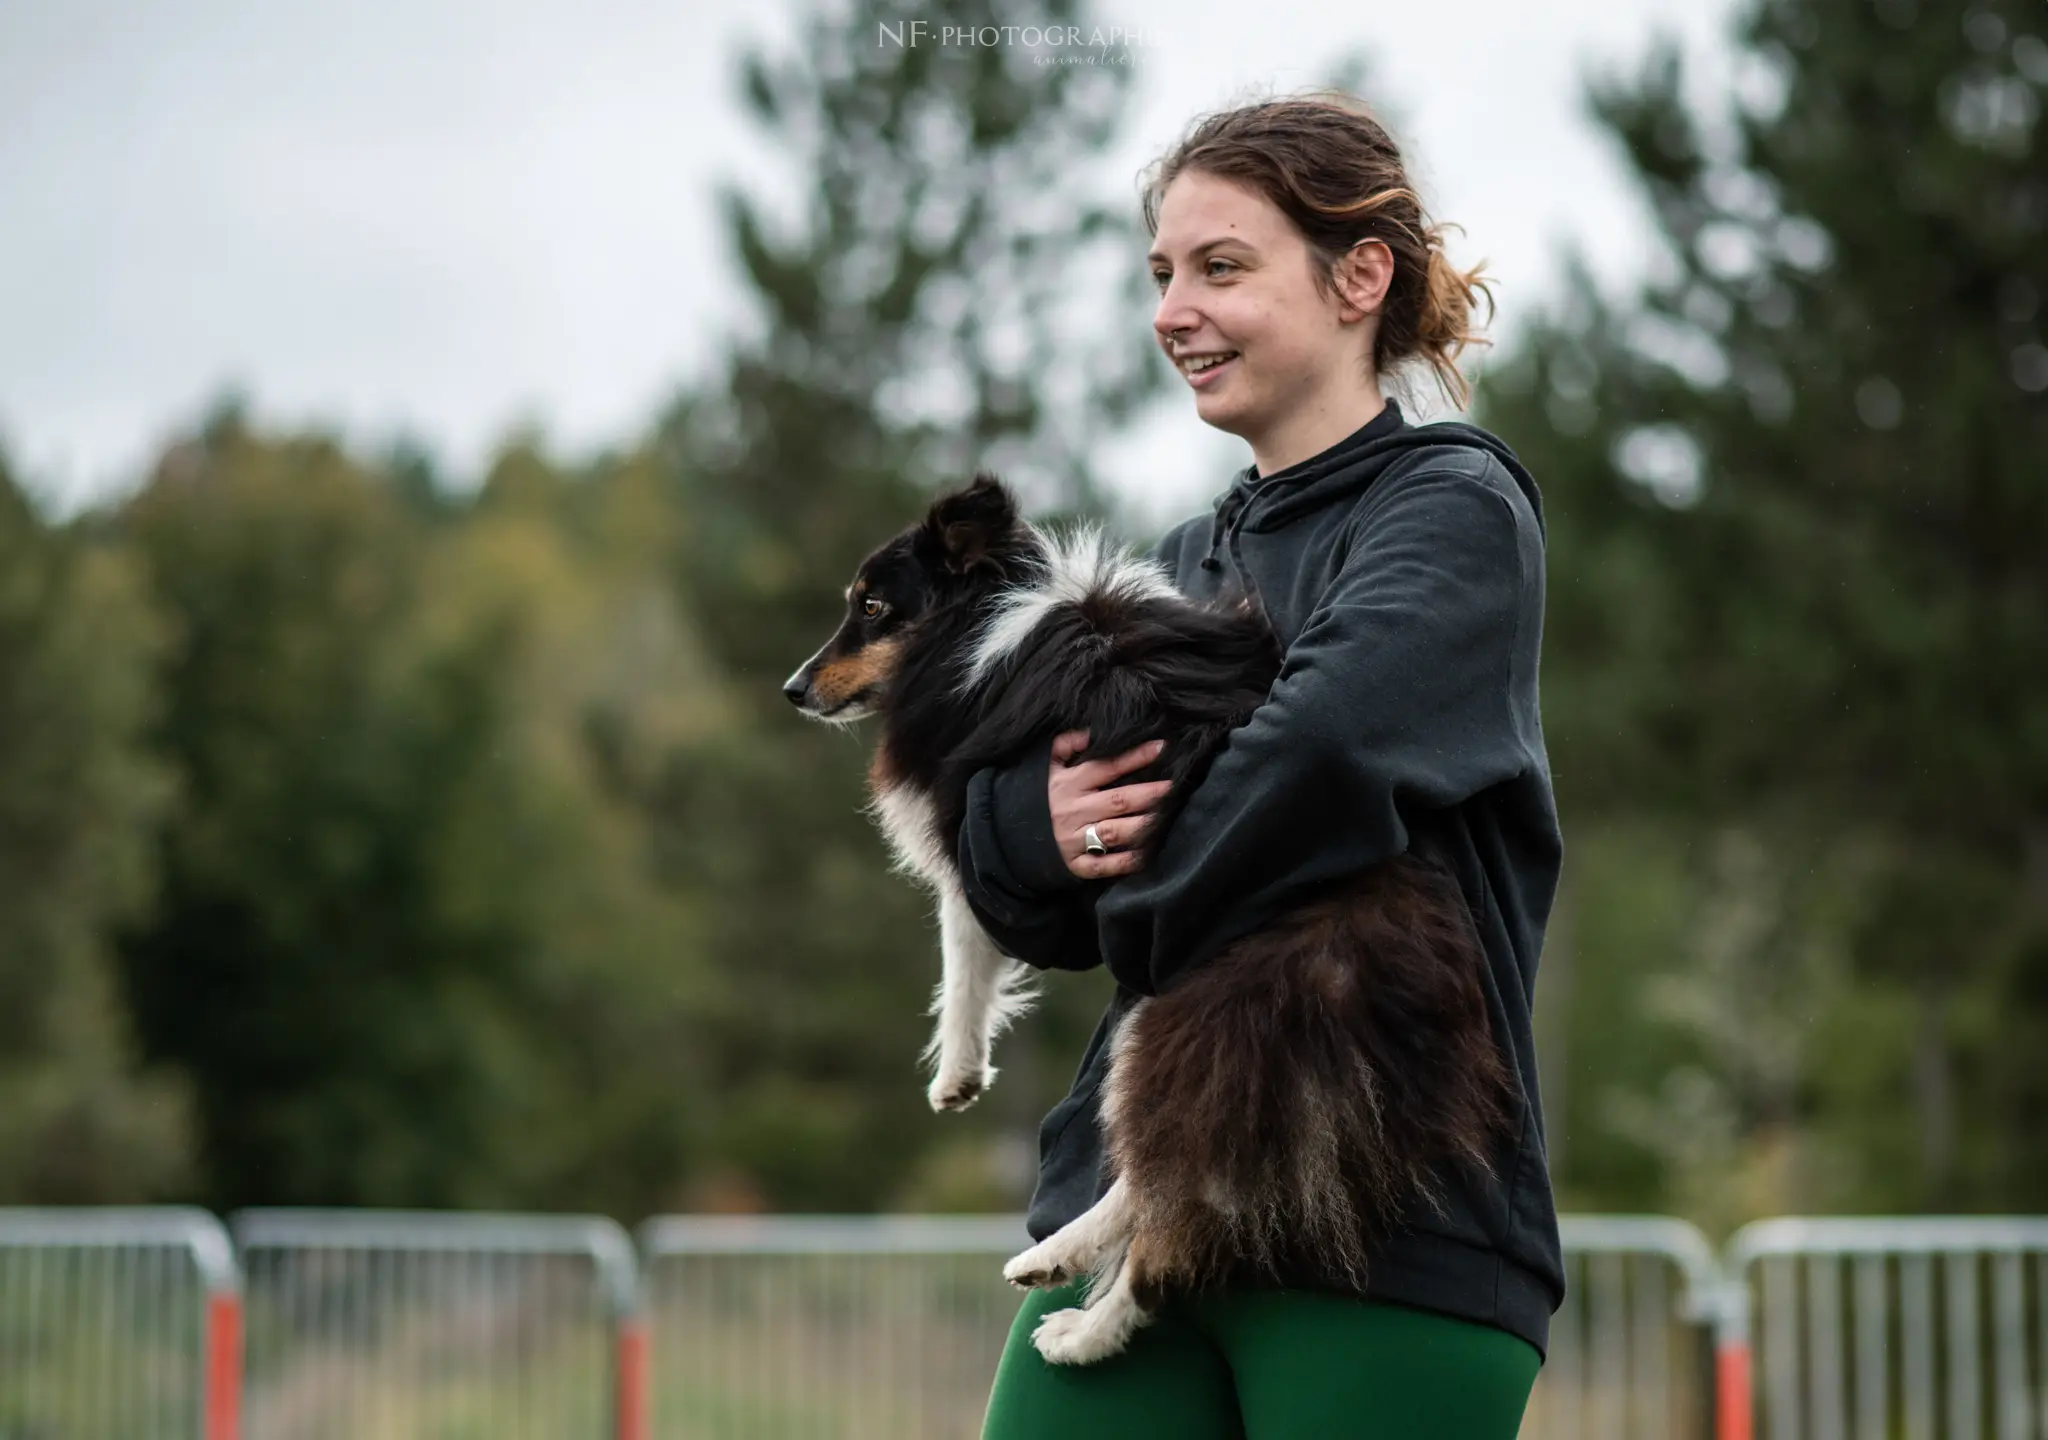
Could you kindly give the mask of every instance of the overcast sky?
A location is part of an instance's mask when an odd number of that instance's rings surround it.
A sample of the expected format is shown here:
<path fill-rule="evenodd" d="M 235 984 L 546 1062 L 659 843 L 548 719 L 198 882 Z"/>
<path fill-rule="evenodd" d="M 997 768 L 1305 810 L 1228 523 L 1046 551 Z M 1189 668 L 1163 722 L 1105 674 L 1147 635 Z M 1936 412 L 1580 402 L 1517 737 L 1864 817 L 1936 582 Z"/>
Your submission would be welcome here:
<path fill-rule="evenodd" d="M 154 448 L 232 383 L 266 422 L 321 421 L 371 443 L 403 429 L 428 443 L 457 478 L 469 478 L 511 425 L 536 421 L 565 453 L 632 438 L 676 385 L 701 372 L 743 313 L 709 196 L 719 175 L 772 173 L 776 160 L 749 131 L 732 94 L 730 57 L 744 40 L 793 34 L 790 0 L 350 0 L 350 4 L 16 0 L 0 6 L 0 449 L 55 512 L 134 481 Z M 1580 101 L 1584 68 L 1632 62 L 1656 29 L 1681 34 L 1700 61 L 1702 94 L 1724 85 L 1728 0 L 1443 0 L 1428 4 L 1099 0 L 1101 22 L 1142 31 L 1132 124 L 1109 173 L 1131 176 L 1198 114 L 1262 88 L 1313 84 L 1339 52 L 1363 46 L 1375 60 L 1375 98 L 1401 122 L 1432 211 L 1469 231 L 1453 259 L 1487 258 L 1500 281 L 1502 335 L 1553 289 L 1560 243 L 1573 237 L 1612 284 L 1641 271 L 1650 254 L 1648 222 Z M 1104 456 L 1117 483 L 1162 516 L 1205 500 L 1249 454 L 1240 442 L 1205 431 L 1178 390 L 1168 407 Z"/>

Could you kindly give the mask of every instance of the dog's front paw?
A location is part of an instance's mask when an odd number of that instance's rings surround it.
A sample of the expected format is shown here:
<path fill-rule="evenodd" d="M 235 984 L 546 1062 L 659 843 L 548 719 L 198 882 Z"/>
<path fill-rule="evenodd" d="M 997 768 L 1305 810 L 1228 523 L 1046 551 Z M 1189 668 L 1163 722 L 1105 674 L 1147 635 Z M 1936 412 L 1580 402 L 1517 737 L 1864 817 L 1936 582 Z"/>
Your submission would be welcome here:
<path fill-rule="evenodd" d="M 1054 1287 L 1065 1283 L 1070 1277 L 1066 1269 L 1053 1258 L 1045 1244 L 1039 1244 L 1011 1259 L 1003 1269 L 1003 1278 L 1014 1286 L 1025 1289 Z"/>
<path fill-rule="evenodd" d="M 1044 1317 L 1032 1334 L 1032 1343 L 1049 1363 L 1067 1365 L 1086 1365 L 1103 1359 L 1121 1350 L 1124 1337 L 1117 1333 L 1119 1327 L 1105 1322 L 1106 1317 L 1102 1311 L 1075 1308 L 1056 1311 Z"/>
<path fill-rule="evenodd" d="M 933 1110 L 941 1112 L 963 1110 L 979 1099 L 992 1083 L 996 1072 L 994 1068 L 985 1065 L 978 1068 L 942 1069 L 928 1087 L 928 1100 Z"/>

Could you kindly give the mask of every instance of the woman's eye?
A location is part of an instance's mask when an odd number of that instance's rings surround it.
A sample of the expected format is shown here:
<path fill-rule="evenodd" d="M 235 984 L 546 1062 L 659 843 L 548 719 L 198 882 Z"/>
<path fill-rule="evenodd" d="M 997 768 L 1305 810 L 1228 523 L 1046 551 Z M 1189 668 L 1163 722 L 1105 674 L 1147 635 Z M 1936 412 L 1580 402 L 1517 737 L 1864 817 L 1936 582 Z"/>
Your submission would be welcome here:
<path fill-rule="evenodd" d="M 864 614 L 869 618 L 878 617 L 886 608 L 883 602 L 877 599 L 870 597 L 863 601 L 862 609 Z"/>
<path fill-rule="evenodd" d="M 1155 270 L 1151 275 L 1157 289 L 1163 291 L 1170 281 L 1170 273 L 1162 270 Z"/>
<path fill-rule="evenodd" d="M 1216 266 L 1223 266 L 1227 268 L 1235 268 L 1232 262 L 1219 258 L 1212 258 L 1207 263 L 1208 272 L 1214 277 Z"/>

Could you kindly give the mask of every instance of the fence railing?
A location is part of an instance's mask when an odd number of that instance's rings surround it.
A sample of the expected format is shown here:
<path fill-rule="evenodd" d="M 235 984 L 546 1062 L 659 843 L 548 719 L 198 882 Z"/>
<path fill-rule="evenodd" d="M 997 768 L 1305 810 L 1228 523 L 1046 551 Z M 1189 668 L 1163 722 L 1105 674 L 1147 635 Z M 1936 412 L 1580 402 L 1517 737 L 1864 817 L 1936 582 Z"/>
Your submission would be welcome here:
<path fill-rule="evenodd" d="M 1720 1440 L 1860 1440 L 1866 1436 L 1924 1440 L 2035 1440 L 2048 1435 L 2048 1217 L 1982 1218 L 1783 1218 L 1757 1222 L 1735 1233 L 1726 1249 L 1722 1352 L 1754 1375 L 1751 1403 L 1729 1408 Z"/>
<path fill-rule="evenodd" d="M 638 1252 L 621 1227 L 601 1218 L 357 1211 L 245 1211 L 227 1229 L 202 1210 L 0 1210 L 0 1437 L 334 1440 L 465 1435 L 750 1440 L 754 1437 L 973 1435 L 1019 1298 L 1000 1279 L 1000 1261 L 1027 1243 L 1020 1217 L 664 1217 L 641 1226 Z M 1537 1440 L 2048 1440 L 2048 1219 L 1769 1219 L 1738 1232 L 1717 1256 L 1695 1228 L 1664 1217 L 1566 1216 L 1560 1221 L 1569 1287 L 1522 1431 Z"/>
<path fill-rule="evenodd" d="M 0 1209 L 0 1435 L 234 1440 L 240 1396 L 241 1313 L 235 1261 L 227 1234 L 215 1216 L 192 1208 L 23 1209 Z"/>
<path fill-rule="evenodd" d="M 997 1361 L 1021 1298 L 1000 1276 L 1001 1262 L 1030 1244 L 1020 1217 L 669 1217 L 648 1222 L 640 1231 L 653 1359 L 655 1433 L 664 1436 L 833 1436 L 851 1440 L 953 1440 L 978 1433 Z"/>
<path fill-rule="evenodd" d="M 542 1440 L 640 1440 L 644 1435 L 635 1261 L 627 1234 L 612 1220 L 590 1217 L 254 1209 L 236 1214 L 229 1223 L 242 1258 L 249 1328 L 245 1417 L 249 1440 L 402 1440 L 455 1434 Z"/>
<path fill-rule="evenodd" d="M 1017 1218 L 674 1217 L 650 1222 L 640 1230 L 654 1357 L 656 1434 L 681 1437 L 716 1434 L 883 1437 L 974 1435 L 1019 1298 L 999 1280 L 1000 1262 L 1029 1243 Z M 1694 1226 L 1663 1217 L 1580 1216 L 1561 1222 L 1572 1295 L 1553 1322 L 1550 1353 L 1522 1432 L 1533 1440 L 1629 1440 L 1652 1436 L 1706 1440 L 1704 1339 L 1717 1272 L 1709 1243 Z"/>
<path fill-rule="evenodd" d="M 1711 1246 L 1702 1233 L 1686 1222 L 1662 1216 L 1562 1216 L 1559 1227 L 1567 1275 L 1566 1300 L 1552 1318 L 1548 1353 L 1521 1431 L 1526 1440 L 1708 1440 L 1707 1336 L 1719 1274 Z"/>

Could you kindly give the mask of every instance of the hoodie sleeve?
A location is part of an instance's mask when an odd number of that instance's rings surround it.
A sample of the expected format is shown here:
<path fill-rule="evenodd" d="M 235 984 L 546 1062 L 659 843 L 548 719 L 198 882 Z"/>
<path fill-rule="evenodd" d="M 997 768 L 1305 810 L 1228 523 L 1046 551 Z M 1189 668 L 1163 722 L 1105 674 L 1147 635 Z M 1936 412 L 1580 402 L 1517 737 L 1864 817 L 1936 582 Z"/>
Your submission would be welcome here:
<path fill-rule="evenodd" d="M 1003 953 L 1042 969 L 1086 970 L 1100 964 L 1094 906 L 1106 885 L 1075 876 L 1065 863 L 1052 832 L 1047 783 L 1053 736 L 1047 735 L 1013 764 L 979 770 L 969 782 L 957 857 L 967 904 Z M 1172 572 L 1178 527 L 1161 540 L 1149 556 Z"/>
<path fill-rule="evenodd" d="M 1344 561 L 1290 647 L 1268 700 L 1235 730 L 1165 837 L 1154 864 L 1107 886 L 1096 903 L 1100 957 L 1122 986 L 1149 995 L 1303 899 L 1311 887 L 1405 851 L 1409 841 L 1404 815 L 1451 807 L 1540 763 L 1541 737 L 1534 729 L 1534 665 L 1515 663 L 1522 630 L 1540 636 L 1542 566 L 1537 521 L 1487 478 L 1498 466 L 1478 474 L 1432 469 L 1390 480 L 1396 487 L 1360 510 Z M 1529 696 L 1512 694 L 1518 675 Z"/>
<path fill-rule="evenodd" d="M 1075 876 L 1064 864 L 1051 830 L 1047 785 L 1052 738 L 1048 736 L 1013 765 L 979 770 L 969 782 L 958 857 L 964 894 L 971 909 L 1002 953 L 1042 969 L 1086 970 L 1100 964 L 1093 904 L 1103 887 Z"/>

